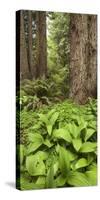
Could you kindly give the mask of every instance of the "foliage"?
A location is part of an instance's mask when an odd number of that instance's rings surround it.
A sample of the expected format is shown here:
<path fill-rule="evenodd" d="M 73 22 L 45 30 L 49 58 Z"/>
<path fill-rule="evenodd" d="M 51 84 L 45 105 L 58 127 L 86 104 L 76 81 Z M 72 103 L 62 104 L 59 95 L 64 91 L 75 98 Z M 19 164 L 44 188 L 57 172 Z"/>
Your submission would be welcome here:
<path fill-rule="evenodd" d="M 51 188 L 57 187 L 86 186 L 92 185 L 96 185 L 97 181 L 96 168 L 97 170 L 96 163 L 96 139 L 96 101 L 89 99 L 89 103 L 87 105 L 81 106 L 75 104 L 69 100 L 64 102 L 42 108 L 37 111 L 39 112 L 27 111 L 23 110 L 21 114 L 24 117 L 21 117 L 21 128 L 27 132 L 27 143 L 23 144 L 19 144 L 17 147 L 19 151 L 17 159 L 18 159 L 20 170 L 21 176 L 17 178 L 17 183 L 20 182 L 21 189 Z"/>
<path fill-rule="evenodd" d="M 69 14 L 63 13 L 56 13 L 50 12 L 49 14 L 48 12 L 47 23 L 47 41 L 48 47 L 47 45 L 48 59 L 48 74 L 50 78 L 51 81 L 54 82 L 57 87 L 54 89 L 54 93 L 58 87 L 59 88 L 61 93 L 66 94 L 67 97 L 68 95 L 68 87 L 69 71 L 69 20 Z"/>
<path fill-rule="evenodd" d="M 55 77 L 48 79 L 43 79 L 29 80 L 23 80 L 21 83 L 21 88 L 20 92 L 17 92 L 17 105 L 20 105 L 20 109 L 22 110 L 25 109 L 26 111 L 33 110 L 33 111 L 42 107 L 46 105 L 48 105 L 52 104 L 56 102 L 59 102 L 64 99 L 66 95 L 65 96 L 66 92 L 64 90 L 64 86 L 62 91 L 61 86 L 63 86 L 62 81 L 64 72 L 59 79 L 59 76 L 55 75 Z M 66 89 L 67 91 L 68 93 L 68 89 Z"/>

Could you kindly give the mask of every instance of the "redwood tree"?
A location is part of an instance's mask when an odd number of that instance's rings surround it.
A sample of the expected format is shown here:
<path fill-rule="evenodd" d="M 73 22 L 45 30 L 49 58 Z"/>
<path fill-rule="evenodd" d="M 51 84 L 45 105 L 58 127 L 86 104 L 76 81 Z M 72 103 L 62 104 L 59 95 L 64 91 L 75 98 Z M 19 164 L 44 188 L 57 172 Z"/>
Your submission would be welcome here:
<path fill-rule="evenodd" d="M 31 79 L 33 75 L 33 61 L 32 54 L 33 50 L 32 43 L 33 38 L 32 37 L 32 11 L 28 11 L 28 49 L 27 47 L 28 51 L 28 63 L 30 75 Z"/>
<path fill-rule="evenodd" d="M 96 97 L 96 70 L 97 64 L 96 60 L 97 60 L 96 56 L 97 52 L 96 44 L 97 30 L 97 23 L 96 25 L 97 17 L 94 15 L 72 14 L 71 14 L 70 21 L 70 88 L 69 97 L 73 99 L 78 103 L 83 104 L 87 102 L 89 96 L 90 97 Z"/>
<path fill-rule="evenodd" d="M 26 79 L 30 78 L 30 76 L 28 64 L 27 50 L 26 47 L 25 35 L 24 24 L 23 11 L 20 11 L 20 69 L 21 79 Z"/>
<path fill-rule="evenodd" d="M 37 58 L 36 65 L 36 78 L 40 77 L 44 77 L 42 76 L 46 77 L 47 71 L 47 45 L 46 30 L 46 12 L 42 11 L 38 11 L 36 14 L 36 23 L 37 31 L 36 35 L 37 39 L 36 45 L 37 51 L 36 60 Z"/>

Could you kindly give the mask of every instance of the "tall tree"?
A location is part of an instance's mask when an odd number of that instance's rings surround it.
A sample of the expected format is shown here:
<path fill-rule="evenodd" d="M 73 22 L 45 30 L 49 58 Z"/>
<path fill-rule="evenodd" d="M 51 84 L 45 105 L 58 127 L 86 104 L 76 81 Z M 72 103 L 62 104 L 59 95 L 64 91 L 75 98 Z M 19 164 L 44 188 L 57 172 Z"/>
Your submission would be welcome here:
<path fill-rule="evenodd" d="M 88 94 L 91 96 L 96 97 L 97 95 L 97 16 L 95 15 L 88 15 L 88 43 L 87 47 L 88 51 L 87 56 L 87 84 Z"/>
<path fill-rule="evenodd" d="M 42 76 L 46 77 L 47 71 L 47 45 L 46 30 L 46 12 L 42 11 L 38 11 L 36 14 L 36 19 L 37 31 L 36 35 L 37 39 L 37 44 L 36 42 L 37 48 L 37 52 L 36 59 L 37 57 L 36 68 L 36 77 L 44 77 Z"/>
<path fill-rule="evenodd" d="M 28 11 L 28 60 L 30 75 L 32 79 L 33 75 L 33 62 L 32 53 L 33 49 L 32 44 L 32 38 L 33 40 L 32 35 L 32 11 Z"/>
<path fill-rule="evenodd" d="M 24 25 L 23 11 L 20 11 L 20 69 L 21 79 L 26 79 L 30 78 L 29 70 L 28 63 L 27 51 L 26 46 L 25 36 Z"/>
<path fill-rule="evenodd" d="M 75 14 L 71 14 L 70 21 L 70 88 L 69 97 L 74 99 L 77 103 L 83 104 L 87 102 L 89 96 L 90 97 L 95 97 L 96 83 L 96 16 L 91 15 Z"/>

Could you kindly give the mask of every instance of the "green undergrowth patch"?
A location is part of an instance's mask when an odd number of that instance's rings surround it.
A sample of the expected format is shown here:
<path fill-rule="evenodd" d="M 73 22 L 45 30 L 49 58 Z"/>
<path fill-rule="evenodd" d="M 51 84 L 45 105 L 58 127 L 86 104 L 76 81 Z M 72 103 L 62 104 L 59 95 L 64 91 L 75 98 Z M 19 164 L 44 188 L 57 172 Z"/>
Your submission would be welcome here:
<path fill-rule="evenodd" d="M 66 187 L 85 186 L 91 186 L 97 184 L 97 129 L 96 125 L 97 111 L 97 104 L 96 100 L 90 99 L 87 105 L 77 105 L 71 101 L 67 100 L 61 103 L 45 106 L 35 111 L 30 111 L 22 110 L 20 113 L 20 128 L 22 133 L 27 136 L 26 142 L 20 141 L 17 145 L 17 161 L 18 163 L 17 170 L 20 171 L 20 176 L 17 177 L 17 187 L 23 190 L 27 189 L 50 188 Z"/>

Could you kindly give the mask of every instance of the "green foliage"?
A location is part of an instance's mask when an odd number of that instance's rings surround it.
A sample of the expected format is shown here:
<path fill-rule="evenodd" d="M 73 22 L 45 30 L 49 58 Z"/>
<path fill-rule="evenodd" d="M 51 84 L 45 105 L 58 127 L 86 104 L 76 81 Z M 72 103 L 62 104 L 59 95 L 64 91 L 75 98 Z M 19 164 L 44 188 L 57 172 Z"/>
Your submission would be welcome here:
<path fill-rule="evenodd" d="M 48 55 L 48 72 L 50 79 L 54 84 L 53 88 L 54 93 L 59 93 L 59 95 L 62 95 L 67 96 L 68 94 L 68 84 L 69 72 L 69 40 L 69 14 L 63 13 L 54 13 L 50 12 L 48 15 L 47 20 L 47 28 L 48 26 L 47 33 L 47 41 L 48 45 L 47 49 Z"/>
<path fill-rule="evenodd" d="M 16 182 L 20 181 L 21 188 L 22 189 L 27 189 L 44 188 L 80 186 L 96 185 L 97 181 L 96 152 L 96 109 L 94 109 L 96 106 L 96 102 L 95 105 L 93 100 L 92 107 L 90 101 L 87 105 L 81 106 L 77 105 L 72 102 L 68 100 L 62 103 L 57 104 L 48 106 L 40 109 L 36 112 L 21 110 L 21 128 L 27 132 L 27 142 L 23 145 L 21 144 L 17 146 L 18 160 L 21 174 L 20 179 L 18 177 Z"/>

